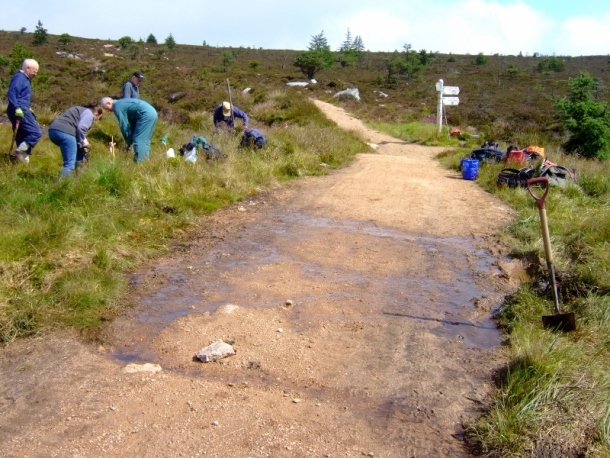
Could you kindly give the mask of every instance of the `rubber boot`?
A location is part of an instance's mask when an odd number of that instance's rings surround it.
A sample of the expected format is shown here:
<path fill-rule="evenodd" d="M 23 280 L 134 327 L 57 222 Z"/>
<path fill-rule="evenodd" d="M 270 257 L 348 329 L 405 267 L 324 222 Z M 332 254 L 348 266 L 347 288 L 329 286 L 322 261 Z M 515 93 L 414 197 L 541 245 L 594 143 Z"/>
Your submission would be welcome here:
<path fill-rule="evenodd" d="M 22 142 L 15 151 L 11 153 L 10 157 L 13 162 L 29 163 L 28 151 L 29 147 L 28 143 Z"/>

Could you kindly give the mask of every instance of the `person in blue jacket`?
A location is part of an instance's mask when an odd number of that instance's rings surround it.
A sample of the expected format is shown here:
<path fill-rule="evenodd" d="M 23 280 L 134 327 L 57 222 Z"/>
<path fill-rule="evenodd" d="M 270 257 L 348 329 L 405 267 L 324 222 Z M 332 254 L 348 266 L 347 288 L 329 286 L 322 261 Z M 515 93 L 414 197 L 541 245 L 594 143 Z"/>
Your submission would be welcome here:
<path fill-rule="evenodd" d="M 137 163 L 147 160 L 150 155 L 150 145 L 153 132 L 158 116 L 156 111 L 153 106 L 143 100 L 130 98 L 115 100 L 110 97 L 105 97 L 101 99 L 101 105 L 105 110 L 114 112 L 118 120 L 121 132 L 129 149 L 133 145 L 134 153 L 134 161 Z"/>
<path fill-rule="evenodd" d="M 266 144 L 266 139 L 260 130 L 252 128 L 249 128 L 244 131 L 240 144 L 241 147 L 246 147 L 255 146 L 260 149 Z"/>
<path fill-rule="evenodd" d="M 140 99 L 139 86 L 144 79 L 144 76 L 142 72 L 136 71 L 127 82 L 124 83 L 122 90 L 122 98 L 133 98 Z"/>
<path fill-rule="evenodd" d="M 94 121 L 102 118 L 103 112 L 102 107 L 96 103 L 92 103 L 85 107 L 81 106 L 75 106 L 68 109 L 50 124 L 48 134 L 50 139 L 55 145 L 59 146 L 63 159 L 63 167 L 60 176 L 70 176 L 77 165 L 83 165 L 89 154 L 91 147 L 86 137 L 87 133 L 92 126 Z"/>
<path fill-rule="evenodd" d="M 230 129 L 234 129 L 234 119 L 238 118 L 242 119 L 243 123 L 243 128 L 247 130 L 249 119 L 247 114 L 238 108 L 226 101 L 223 102 L 223 103 L 217 106 L 213 114 L 213 122 L 216 129 L 219 129 L 219 123 L 224 122 L 226 127 Z"/>
<path fill-rule="evenodd" d="M 33 59 L 25 59 L 22 64 L 22 68 L 12 76 L 7 95 L 8 103 L 6 112 L 14 132 L 19 119 L 19 125 L 15 137 L 17 148 L 14 152 L 10 152 L 11 160 L 18 162 L 29 162 L 29 156 L 41 137 L 42 133 L 35 116 L 31 109 L 31 80 L 37 73 L 39 69 L 39 64 Z"/>

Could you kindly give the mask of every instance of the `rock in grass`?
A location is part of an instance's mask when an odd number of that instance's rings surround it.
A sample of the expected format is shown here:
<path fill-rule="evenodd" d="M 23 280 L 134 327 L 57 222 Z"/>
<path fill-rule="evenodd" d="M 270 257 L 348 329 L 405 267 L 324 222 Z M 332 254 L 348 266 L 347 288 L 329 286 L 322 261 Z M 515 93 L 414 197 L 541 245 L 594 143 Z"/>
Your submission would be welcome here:
<path fill-rule="evenodd" d="M 332 97 L 337 98 L 344 96 L 349 96 L 355 98 L 356 100 L 360 100 L 360 97 L 358 88 L 348 88 L 348 89 L 338 92 Z"/>
<path fill-rule="evenodd" d="M 222 341 L 217 341 L 202 349 L 196 354 L 196 358 L 203 362 L 214 362 L 229 356 L 235 355 L 235 352 L 232 346 Z"/>

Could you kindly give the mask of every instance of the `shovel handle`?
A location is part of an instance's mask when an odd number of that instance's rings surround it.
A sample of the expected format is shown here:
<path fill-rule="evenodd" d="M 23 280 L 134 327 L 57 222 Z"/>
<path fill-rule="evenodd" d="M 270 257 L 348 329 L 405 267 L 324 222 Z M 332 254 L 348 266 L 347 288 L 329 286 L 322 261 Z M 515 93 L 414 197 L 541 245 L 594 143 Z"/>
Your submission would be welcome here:
<path fill-rule="evenodd" d="M 549 191 L 549 183 L 547 177 L 535 177 L 537 178 L 527 179 L 527 188 L 530 194 L 535 200 L 539 209 L 545 209 L 545 200 L 547 195 Z M 544 184 L 545 189 L 543 194 L 540 196 L 534 193 L 532 186 L 539 184 Z"/>

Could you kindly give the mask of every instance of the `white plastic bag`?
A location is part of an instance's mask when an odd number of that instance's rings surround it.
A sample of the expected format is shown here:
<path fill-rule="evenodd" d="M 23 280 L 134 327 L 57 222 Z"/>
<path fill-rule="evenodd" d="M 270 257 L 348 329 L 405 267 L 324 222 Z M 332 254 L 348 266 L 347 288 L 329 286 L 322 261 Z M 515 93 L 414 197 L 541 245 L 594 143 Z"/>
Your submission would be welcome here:
<path fill-rule="evenodd" d="M 196 148 L 193 148 L 193 149 L 185 151 L 184 158 L 184 160 L 190 162 L 195 163 L 197 160 L 197 153 Z"/>

